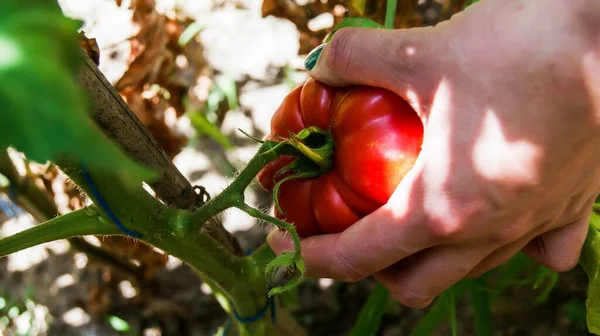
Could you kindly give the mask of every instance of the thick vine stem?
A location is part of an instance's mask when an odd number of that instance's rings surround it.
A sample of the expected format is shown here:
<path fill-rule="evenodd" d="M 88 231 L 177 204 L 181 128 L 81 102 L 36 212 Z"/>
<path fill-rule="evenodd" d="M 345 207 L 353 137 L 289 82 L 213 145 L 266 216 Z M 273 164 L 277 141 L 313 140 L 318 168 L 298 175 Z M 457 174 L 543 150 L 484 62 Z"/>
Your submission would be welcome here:
<path fill-rule="evenodd" d="M 117 144 L 133 159 L 157 172 L 160 177 L 154 181 L 150 181 L 149 184 L 163 202 L 172 208 L 193 211 L 198 208 L 198 197 L 194 192 L 190 183 L 175 166 L 171 160 L 146 128 L 135 115 L 122 98 L 102 73 L 86 52 L 82 52 L 83 64 L 78 73 L 78 80 L 88 93 L 92 103 L 91 116 L 94 121 L 102 130 L 105 135 Z M 243 256 L 243 252 L 237 240 L 221 225 L 214 220 L 206 223 L 208 233 L 217 241 L 235 255 Z"/>
<path fill-rule="evenodd" d="M 86 235 L 120 235 L 119 231 L 115 226 L 101 218 L 95 206 L 93 205 L 55 218 L 36 226 L 0 240 L 0 257 L 31 247 L 56 240 Z"/>
<path fill-rule="evenodd" d="M 264 287 L 257 286 L 251 287 L 244 279 L 248 270 L 247 263 L 244 258 L 235 255 L 217 241 L 201 226 L 195 225 L 195 230 L 190 230 L 192 221 L 189 211 L 175 209 L 163 204 L 146 192 L 141 185 L 137 188 L 132 189 L 120 184 L 112 173 L 90 169 L 87 173 L 94 182 L 95 188 L 102 198 L 103 202 L 128 230 L 142 234 L 138 239 L 158 248 L 190 265 L 202 276 L 203 280 L 210 279 L 232 300 L 240 314 L 251 315 L 257 311 L 264 302 Z M 82 169 L 73 161 L 64 160 L 56 164 L 81 188 L 85 191 L 95 204 L 100 203 L 98 198 L 91 192 L 92 188 L 84 177 Z M 109 221 L 106 211 L 99 209 L 100 213 Z"/>

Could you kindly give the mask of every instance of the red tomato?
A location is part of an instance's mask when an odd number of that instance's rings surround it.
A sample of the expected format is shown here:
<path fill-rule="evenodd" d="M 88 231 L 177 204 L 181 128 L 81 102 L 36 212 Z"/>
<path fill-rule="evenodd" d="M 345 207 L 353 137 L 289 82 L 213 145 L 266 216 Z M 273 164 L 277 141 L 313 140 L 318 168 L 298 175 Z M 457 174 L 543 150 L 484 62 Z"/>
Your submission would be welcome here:
<path fill-rule="evenodd" d="M 411 169 L 420 151 L 423 137 L 423 128 L 420 118 L 407 102 L 393 92 L 379 88 L 362 86 L 343 88 L 331 87 L 309 78 L 306 83 L 290 92 L 272 118 L 271 132 L 266 139 L 277 140 L 277 136 L 288 137 L 290 131 L 296 133 L 311 125 L 330 131 L 335 144 L 332 170 L 316 178 L 290 180 L 282 183 L 277 199 L 285 215 L 276 210 L 276 217 L 294 224 L 299 235 L 303 237 L 320 234 L 341 232 L 361 218 L 385 204 L 406 173 Z M 284 156 L 264 168 L 258 175 L 259 184 L 271 192 L 275 184 L 281 177 L 273 177 L 279 170 L 292 161 L 293 157 Z"/>

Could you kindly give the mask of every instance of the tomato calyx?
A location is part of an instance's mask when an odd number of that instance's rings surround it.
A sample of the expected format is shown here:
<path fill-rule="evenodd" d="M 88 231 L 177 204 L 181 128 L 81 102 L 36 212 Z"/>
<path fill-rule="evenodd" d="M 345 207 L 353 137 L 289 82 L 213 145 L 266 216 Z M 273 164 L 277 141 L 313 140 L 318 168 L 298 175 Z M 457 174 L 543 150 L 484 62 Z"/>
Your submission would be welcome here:
<path fill-rule="evenodd" d="M 330 171 L 333 167 L 334 143 L 331 133 L 315 126 L 311 126 L 301 130 L 296 134 L 288 130 L 289 137 L 277 136 L 278 142 L 274 147 L 264 153 L 275 152 L 279 156 L 290 156 L 295 157 L 292 162 L 284 166 L 275 173 L 273 178 L 282 178 L 273 186 L 273 195 L 274 205 L 281 214 L 285 215 L 285 211 L 281 207 L 278 200 L 278 196 L 281 185 L 286 182 L 295 179 L 307 179 L 316 178 Z M 252 136 L 243 130 L 239 129 L 245 135 L 256 142 L 263 143 L 271 140 L 261 140 Z"/>
<path fill-rule="evenodd" d="M 296 134 L 290 133 L 290 137 L 287 141 L 307 158 L 319 167 L 322 172 L 324 173 L 330 170 L 333 165 L 334 142 L 329 132 L 323 130 L 315 126 L 311 126 L 302 130 Z"/>
<path fill-rule="evenodd" d="M 289 145 L 299 152 L 296 158 L 290 163 L 279 170 L 273 177 L 276 178 L 289 174 L 277 182 L 273 188 L 273 195 L 274 205 L 281 214 L 285 215 L 285 212 L 279 204 L 278 198 L 279 190 L 282 184 L 293 179 L 305 179 L 316 178 L 331 170 L 333 165 L 334 143 L 333 139 L 330 133 L 315 126 L 311 126 L 302 130 L 296 134 L 290 131 L 290 138 L 279 137 L 281 141 L 276 147 Z"/>

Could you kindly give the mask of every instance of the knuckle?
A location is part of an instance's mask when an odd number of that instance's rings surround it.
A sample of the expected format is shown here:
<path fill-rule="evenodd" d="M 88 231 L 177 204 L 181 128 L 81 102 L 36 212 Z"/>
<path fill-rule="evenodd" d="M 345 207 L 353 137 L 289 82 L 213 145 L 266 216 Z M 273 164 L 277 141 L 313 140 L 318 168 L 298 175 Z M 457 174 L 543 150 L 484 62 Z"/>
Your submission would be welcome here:
<path fill-rule="evenodd" d="M 346 282 L 356 282 L 361 280 L 366 277 L 366 273 L 361 270 L 352 259 L 342 252 L 335 252 L 335 260 L 334 265 L 336 265 L 338 269 L 334 274 L 337 274 L 338 280 Z"/>
<path fill-rule="evenodd" d="M 433 299 L 433 297 L 416 290 L 408 288 L 402 288 L 391 292 L 393 297 L 399 302 L 404 305 L 411 308 L 418 309 L 427 307 Z"/>
<path fill-rule="evenodd" d="M 503 245 L 510 243 L 524 236 L 527 232 L 523 229 L 528 225 L 520 225 L 509 225 L 503 228 L 497 229 L 490 233 L 489 243 L 494 246 Z M 527 224 L 526 222 L 522 224 Z"/>
<path fill-rule="evenodd" d="M 415 41 L 398 38 L 392 47 L 393 53 L 397 62 L 394 67 L 390 69 L 400 78 L 414 78 L 416 74 L 419 74 L 424 66 L 421 60 L 427 58 L 427 56 L 422 54 L 426 52 L 425 51 L 422 44 Z M 419 57 L 410 57 L 412 53 L 418 51 L 419 53 Z"/>
<path fill-rule="evenodd" d="M 439 65 L 429 61 L 434 54 L 430 30 L 423 29 L 414 30 L 410 33 L 402 33 L 394 32 L 394 38 L 390 40 L 390 44 L 382 45 L 382 49 L 379 54 L 383 57 L 391 57 L 386 55 L 391 55 L 394 59 L 393 67 L 388 69 L 394 77 L 403 80 L 409 80 L 413 83 L 417 78 L 419 82 L 415 83 L 416 86 L 424 85 L 428 80 L 431 81 L 430 74 L 435 74 L 436 72 L 431 70 Z M 429 71 L 423 71 L 428 69 Z"/>
<path fill-rule="evenodd" d="M 434 197 L 427 201 L 426 200 L 425 211 L 428 217 L 425 222 L 425 228 L 432 238 L 443 241 L 452 241 L 472 238 L 481 232 L 482 223 L 489 223 L 498 217 L 498 212 L 494 204 L 488 200 L 485 194 L 469 185 L 458 185 L 454 184 L 448 186 L 443 192 L 438 193 L 444 196 Z"/>
<path fill-rule="evenodd" d="M 426 228 L 429 233 L 433 237 L 438 240 L 445 240 L 450 239 L 456 236 L 461 232 L 464 225 L 462 221 L 454 220 L 448 218 L 441 220 L 433 220 L 427 221 Z"/>
<path fill-rule="evenodd" d="M 352 52 L 352 42 L 354 39 L 356 28 L 348 27 L 347 28 L 343 28 L 337 31 L 330 42 L 329 56 L 326 60 L 327 67 L 336 72 L 342 75 L 346 73 L 351 68 Z"/>

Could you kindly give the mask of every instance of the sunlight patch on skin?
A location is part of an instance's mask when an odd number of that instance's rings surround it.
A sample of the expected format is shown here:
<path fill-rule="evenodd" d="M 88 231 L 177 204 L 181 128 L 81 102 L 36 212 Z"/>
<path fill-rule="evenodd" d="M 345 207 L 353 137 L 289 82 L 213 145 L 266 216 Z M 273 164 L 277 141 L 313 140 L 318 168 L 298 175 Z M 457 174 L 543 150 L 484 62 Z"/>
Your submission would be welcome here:
<path fill-rule="evenodd" d="M 491 110 L 487 110 L 485 114 L 481 131 L 475 142 L 472 155 L 474 168 L 481 176 L 489 180 L 501 180 L 505 182 L 523 184 L 528 184 L 535 183 L 538 177 L 537 170 L 539 160 L 542 154 L 540 149 L 532 143 L 522 140 L 511 141 L 506 138 L 503 132 L 501 123 L 496 114 Z"/>
<path fill-rule="evenodd" d="M 406 92 L 406 97 L 407 101 L 409 104 L 416 112 L 421 118 L 424 123 L 426 122 L 425 117 L 424 117 L 422 112 L 422 108 L 420 104 L 419 98 L 417 94 L 414 90 L 408 89 Z"/>
<path fill-rule="evenodd" d="M 410 46 L 406 47 L 406 54 L 410 56 L 413 56 L 416 52 L 416 48 L 413 46 Z"/>
<path fill-rule="evenodd" d="M 426 153 L 427 164 L 423 170 L 423 175 L 426 193 L 426 201 L 424 205 L 425 210 L 430 217 L 435 220 L 447 219 L 452 213 L 451 201 L 446 193 L 441 190 L 450 175 L 451 153 L 451 138 L 457 130 L 452 128 L 453 122 L 451 119 L 451 100 L 452 96 L 450 87 L 447 81 L 443 78 L 434 96 L 433 102 L 430 114 L 431 118 L 435 115 L 435 120 L 429 121 L 434 124 L 427 125 L 435 130 L 435 134 L 425 134 L 425 138 L 435 136 L 435 141 L 428 140 L 424 140 L 423 149 L 422 153 Z"/>
<path fill-rule="evenodd" d="M 583 59 L 583 70 L 584 78 L 590 97 L 592 101 L 593 111 L 592 111 L 594 120 L 596 124 L 600 124 L 600 51 L 598 52 L 590 52 L 585 55 Z"/>

